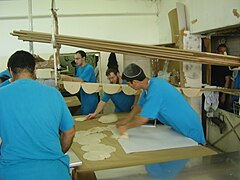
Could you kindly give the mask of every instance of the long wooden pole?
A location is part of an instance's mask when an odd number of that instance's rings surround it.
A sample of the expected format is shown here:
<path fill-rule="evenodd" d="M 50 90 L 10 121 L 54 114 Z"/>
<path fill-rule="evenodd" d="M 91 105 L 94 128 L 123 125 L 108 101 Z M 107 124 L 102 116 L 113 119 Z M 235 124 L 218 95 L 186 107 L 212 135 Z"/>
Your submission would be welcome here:
<path fill-rule="evenodd" d="M 141 56 L 150 58 L 154 58 L 163 60 L 180 61 L 185 61 L 198 63 L 205 64 L 210 64 L 228 66 L 240 66 L 240 57 L 230 56 L 226 56 L 218 54 L 179 49 L 149 45 L 136 44 L 130 43 L 118 42 L 102 40 L 97 39 L 83 38 L 72 36 L 60 35 L 56 35 L 56 42 L 60 44 L 71 46 L 84 48 L 102 51 L 111 52 Z M 51 35 L 48 33 L 35 32 L 27 31 L 14 31 L 11 35 L 18 36 L 19 40 L 28 41 L 33 41 L 45 43 L 51 43 Z"/>

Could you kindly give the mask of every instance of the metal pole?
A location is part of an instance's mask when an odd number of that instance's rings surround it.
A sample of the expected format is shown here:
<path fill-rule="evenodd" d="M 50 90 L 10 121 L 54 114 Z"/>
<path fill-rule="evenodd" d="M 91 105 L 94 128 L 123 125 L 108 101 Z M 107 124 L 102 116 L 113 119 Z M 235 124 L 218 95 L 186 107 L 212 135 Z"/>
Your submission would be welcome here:
<path fill-rule="evenodd" d="M 32 0 L 28 0 L 28 14 L 29 26 L 29 30 L 32 31 L 33 31 L 33 25 L 32 10 Z M 29 42 L 29 50 L 31 54 L 34 54 L 33 46 L 33 42 Z"/>

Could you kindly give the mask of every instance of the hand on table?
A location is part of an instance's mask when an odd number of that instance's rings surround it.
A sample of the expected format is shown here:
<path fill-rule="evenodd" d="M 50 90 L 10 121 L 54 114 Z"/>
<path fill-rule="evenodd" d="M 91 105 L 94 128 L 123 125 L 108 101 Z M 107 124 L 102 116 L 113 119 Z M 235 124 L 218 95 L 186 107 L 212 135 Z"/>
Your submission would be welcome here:
<path fill-rule="evenodd" d="M 92 119 L 93 119 L 97 116 L 96 115 L 95 113 L 91 113 L 87 115 L 86 118 L 87 120 Z"/>
<path fill-rule="evenodd" d="M 118 128 L 120 135 L 124 135 L 127 134 L 127 126 L 125 125 L 121 126 L 118 126 Z"/>

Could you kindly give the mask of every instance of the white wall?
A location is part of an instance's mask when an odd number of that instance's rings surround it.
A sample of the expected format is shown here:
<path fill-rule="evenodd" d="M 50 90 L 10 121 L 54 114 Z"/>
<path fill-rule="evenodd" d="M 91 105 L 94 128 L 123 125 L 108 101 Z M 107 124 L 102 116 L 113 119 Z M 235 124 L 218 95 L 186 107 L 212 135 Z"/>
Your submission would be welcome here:
<path fill-rule="evenodd" d="M 176 8 L 176 2 L 180 2 L 186 5 L 186 15 L 187 25 L 191 32 L 195 33 L 204 31 L 209 29 L 213 29 L 235 24 L 239 24 L 240 18 L 233 16 L 232 10 L 236 9 L 240 12 L 240 0 L 203 0 L 199 1 L 195 0 L 80 0 L 56 0 L 56 4 L 58 9 L 59 23 L 59 30 L 60 34 L 109 40 L 118 41 L 147 44 L 158 44 L 171 43 L 171 31 L 168 16 L 169 11 Z M 8 34 L 14 30 L 29 29 L 29 22 L 27 18 L 28 14 L 28 0 L 5 0 L 0 2 L 0 26 L 1 30 L 0 39 L 0 71 L 5 69 L 8 57 L 14 52 L 19 49 L 29 50 L 29 43 L 20 41 L 15 37 Z M 51 32 L 52 19 L 50 18 L 51 14 L 50 8 L 51 0 L 32 0 L 33 26 L 34 31 Z M 52 51 L 51 44 L 34 43 L 34 52 L 42 56 L 47 60 Z M 62 46 L 61 53 L 74 52 L 80 48 L 66 46 Z M 191 21 L 197 19 L 197 23 L 192 24 Z M 108 54 L 102 56 L 107 56 Z"/>
<path fill-rule="evenodd" d="M 179 2 L 185 4 L 187 26 L 191 33 L 201 33 L 207 31 L 234 25 L 240 25 L 240 16 L 239 18 L 233 15 L 233 9 L 237 9 L 237 12 L 240 13 L 240 0 L 199 0 L 201 1 L 195 0 L 159 0 L 158 6 L 159 6 L 159 36 L 160 37 L 159 42 L 161 44 L 170 43 L 172 42 L 171 37 L 171 31 L 168 17 L 168 13 L 173 9 L 176 8 L 176 2 Z M 191 22 L 196 19 L 198 20 L 195 24 Z"/>
<path fill-rule="evenodd" d="M 238 24 L 239 27 L 240 21 L 240 17 L 234 16 L 233 11 L 235 8 L 240 14 L 240 0 L 203 0 L 201 1 L 195 1 L 197 2 L 189 4 L 190 10 L 190 15 L 189 13 L 190 22 L 194 20 L 197 20 L 197 22 L 192 24 L 191 22 L 190 25 L 190 29 L 192 33 L 198 33 L 225 27 L 234 25 Z"/>
<path fill-rule="evenodd" d="M 157 18 L 157 2 L 148 0 L 65 0 L 56 0 L 57 11 L 59 18 L 59 30 L 60 34 L 109 40 L 130 42 L 148 44 L 159 44 L 159 24 Z M 29 30 L 29 22 L 27 18 L 28 14 L 28 0 L 12 0 L 10 1 L 0 1 L 0 25 L 1 29 L 0 42 L 1 46 L 0 51 L 0 70 L 5 69 L 8 57 L 14 52 L 19 49 L 29 50 L 29 46 L 28 42 L 24 42 L 17 40 L 17 38 L 8 34 L 14 30 Z M 50 0 L 32 0 L 33 29 L 34 31 L 47 32 L 51 33 L 51 28 L 52 24 L 50 8 Z M 38 43 L 34 43 L 34 53 L 38 54 L 47 60 L 52 51 L 51 45 Z M 61 53 L 75 52 L 78 48 L 73 47 L 61 46 Z"/>

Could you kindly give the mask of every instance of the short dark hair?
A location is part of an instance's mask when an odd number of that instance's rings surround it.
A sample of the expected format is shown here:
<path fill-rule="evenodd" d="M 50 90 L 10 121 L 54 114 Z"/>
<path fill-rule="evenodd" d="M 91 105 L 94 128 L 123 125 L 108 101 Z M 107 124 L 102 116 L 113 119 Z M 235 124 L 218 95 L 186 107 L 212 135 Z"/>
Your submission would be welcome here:
<path fill-rule="evenodd" d="M 113 72 L 116 76 L 118 72 L 119 74 L 119 70 L 115 68 L 108 68 L 106 72 L 106 76 L 107 76 L 111 75 L 109 74 Z"/>
<path fill-rule="evenodd" d="M 21 50 L 19 51 L 17 51 L 13 54 L 11 56 L 8 61 L 7 65 L 8 69 L 11 69 L 14 74 L 17 74 L 23 71 L 23 70 L 27 70 L 29 73 L 33 74 L 35 69 L 35 59 L 31 53 Z"/>
<path fill-rule="evenodd" d="M 122 75 L 122 79 L 132 83 L 134 79 L 135 80 L 142 81 L 146 78 L 146 76 L 142 68 L 137 65 L 133 63 L 131 64 L 129 64 L 124 70 Z"/>
<path fill-rule="evenodd" d="M 75 53 L 76 54 L 80 54 L 82 58 L 85 57 L 86 59 L 86 53 L 84 51 L 80 50 Z"/>
<path fill-rule="evenodd" d="M 217 48 L 217 50 L 218 52 L 220 48 L 226 48 L 227 50 L 227 48 L 226 44 L 219 44 Z"/>

